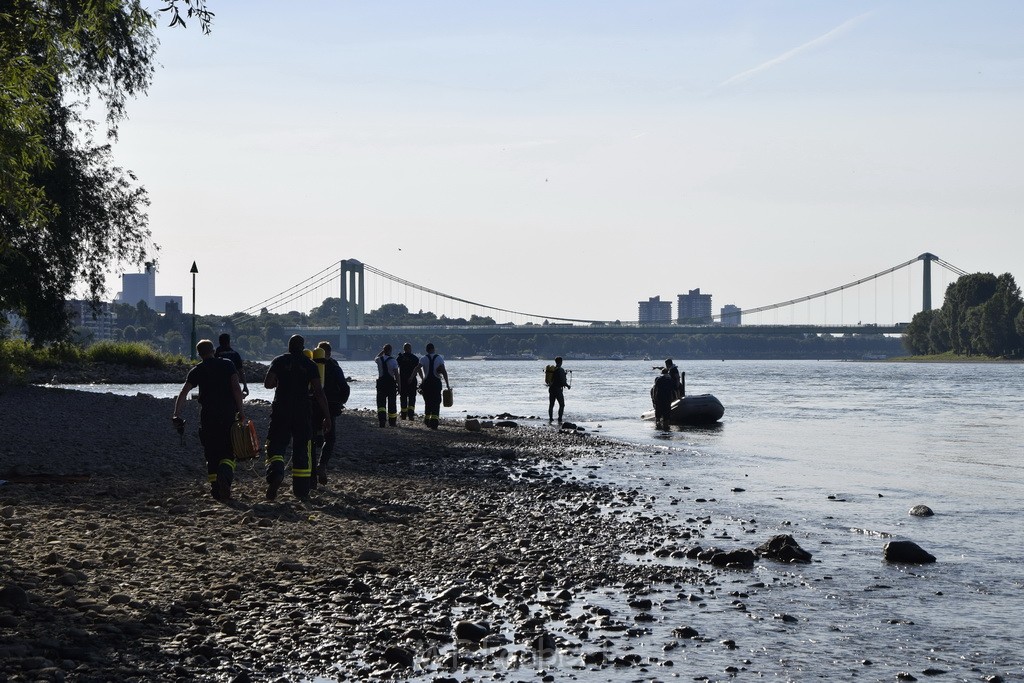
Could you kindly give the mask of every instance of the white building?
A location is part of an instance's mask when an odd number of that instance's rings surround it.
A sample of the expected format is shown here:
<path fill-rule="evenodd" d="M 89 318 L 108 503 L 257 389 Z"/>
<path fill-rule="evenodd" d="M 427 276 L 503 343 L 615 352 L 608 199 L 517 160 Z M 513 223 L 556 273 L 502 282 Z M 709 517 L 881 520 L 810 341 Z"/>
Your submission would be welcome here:
<path fill-rule="evenodd" d="M 176 295 L 163 295 L 157 296 L 155 283 L 156 269 L 154 262 L 146 262 L 144 273 L 122 274 L 122 291 L 117 294 L 114 301 L 135 306 L 140 302 L 145 302 L 150 309 L 159 313 L 165 313 L 167 303 L 176 303 L 180 312 L 183 306 L 183 297 Z"/>

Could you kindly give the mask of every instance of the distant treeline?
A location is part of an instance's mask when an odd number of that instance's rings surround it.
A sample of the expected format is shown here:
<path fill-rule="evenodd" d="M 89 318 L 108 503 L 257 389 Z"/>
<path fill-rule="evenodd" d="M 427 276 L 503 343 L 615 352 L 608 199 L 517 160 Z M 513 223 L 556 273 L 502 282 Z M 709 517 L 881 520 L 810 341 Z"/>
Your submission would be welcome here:
<path fill-rule="evenodd" d="M 619 354 L 627 358 L 758 359 L 856 359 L 879 356 L 895 356 L 904 354 L 900 339 L 879 334 L 864 334 L 840 336 L 795 334 L 769 337 L 757 334 L 717 334 L 712 327 L 706 334 L 655 334 L 638 331 L 634 334 L 579 335 L 547 333 L 547 326 L 538 326 L 540 332 L 534 335 L 506 334 L 499 331 L 483 340 L 477 335 L 442 334 L 430 337 L 407 334 L 401 338 L 386 334 L 350 337 L 351 348 L 341 354 L 353 358 L 370 358 L 387 342 L 397 347 L 410 341 L 418 353 L 428 341 L 433 342 L 443 354 L 450 357 L 489 354 L 501 355 L 531 353 L 543 358 L 580 354 L 603 357 Z M 308 314 L 293 312 L 277 314 L 264 310 L 258 316 L 197 316 L 195 338 L 216 340 L 221 332 L 231 333 L 233 347 L 247 358 L 267 359 L 283 352 L 286 347 L 290 329 L 296 327 L 337 327 L 339 299 L 330 297 Z M 190 355 L 191 315 L 178 313 L 159 315 L 140 302 L 138 306 L 114 305 L 119 325 L 118 340 L 143 342 L 168 353 Z M 475 317 L 468 319 L 439 317 L 429 312 L 410 313 L 403 304 L 388 304 L 366 314 L 365 323 L 370 326 L 390 327 L 495 325 L 494 319 Z M 312 345 L 320 338 L 307 340 Z"/>

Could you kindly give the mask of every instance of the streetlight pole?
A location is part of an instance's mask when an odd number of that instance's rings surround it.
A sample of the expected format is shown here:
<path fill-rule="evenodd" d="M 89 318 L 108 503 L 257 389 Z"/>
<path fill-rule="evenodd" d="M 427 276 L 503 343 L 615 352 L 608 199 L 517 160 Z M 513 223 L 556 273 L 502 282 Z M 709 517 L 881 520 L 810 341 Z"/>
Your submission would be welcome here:
<path fill-rule="evenodd" d="M 196 305 L 195 290 L 196 274 L 198 273 L 198 269 L 195 261 L 194 261 L 190 271 L 192 275 L 192 318 L 191 341 L 191 359 L 195 361 L 196 331 Z"/>

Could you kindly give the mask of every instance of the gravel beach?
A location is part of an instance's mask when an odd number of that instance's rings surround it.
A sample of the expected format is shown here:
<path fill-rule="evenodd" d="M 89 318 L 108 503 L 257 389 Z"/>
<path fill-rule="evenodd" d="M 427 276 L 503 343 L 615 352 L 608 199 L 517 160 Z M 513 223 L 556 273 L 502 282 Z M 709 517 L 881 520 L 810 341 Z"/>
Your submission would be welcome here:
<path fill-rule="evenodd" d="M 197 402 L 189 401 L 184 444 L 170 425 L 172 400 L 32 387 L 6 388 L 0 398 L 0 630 L 0 681 L 258 681 L 405 679 L 435 680 L 501 680 L 513 669 L 529 679 L 553 680 L 544 667 L 585 674 L 607 667 L 671 666 L 667 659 L 631 653 L 630 639 L 643 636 L 652 585 L 667 586 L 674 594 L 703 593 L 720 570 L 624 562 L 623 553 L 660 549 L 673 539 L 700 537 L 699 521 L 690 532 L 667 528 L 660 518 L 646 515 L 637 492 L 593 484 L 566 464 L 575 456 L 621 448 L 582 433 L 505 426 L 471 432 L 454 419 L 435 432 L 416 422 L 381 430 L 370 412 L 346 412 L 338 418 L 339 441 L 327 484 L 305 502 L 293 498 L 287 485 L 275 501 L 266 502 L 261 460 L 238 464 L 231 505 L 210 498 L 199 440 Z M 631 603 L 621 612 L 586 600 L 597 591 L 624 594 Z M 270 406 L 247 401 L 247 411 L 265 437 Z M 680 639 L 698 637 L 682 623 L 673 631 Z"/>

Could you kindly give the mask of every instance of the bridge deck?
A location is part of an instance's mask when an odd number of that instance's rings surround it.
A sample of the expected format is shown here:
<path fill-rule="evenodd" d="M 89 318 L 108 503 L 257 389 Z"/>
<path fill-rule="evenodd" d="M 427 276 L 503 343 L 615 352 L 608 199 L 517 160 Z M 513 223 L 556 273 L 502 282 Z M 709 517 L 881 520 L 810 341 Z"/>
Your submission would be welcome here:
<path fill-rule="evenodd" d="M 285 328 L 289 334 L 301 334 L 308 337 L 319 335 L 326 338 L 338 338 L 342 333 L 352 336 L 377 336 L 382 334 L 428 336 L 437 335 L 490 336 L 497 334 L 514 336 L 555 335 L 627 335 L 646 334 L 669 335 L 726 335 L 741 334 L 765 336 L 820 334 L 847 335 L 902 334 L 907 326 L 903 323 L 890 326 L 876 325 L 821 325 L 805 324 L 783 325 L 642 325 L 634 323 L 617 325 L 495 325 L 413 326 L 374 326 L 352 327 L 343 330 L 339 327 L 293 327 Z"/>

